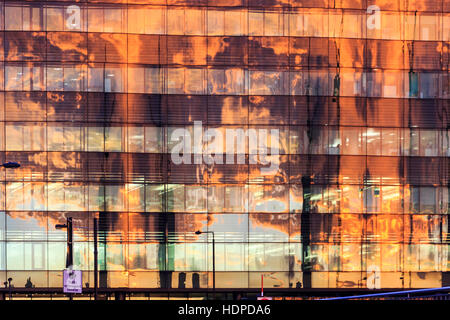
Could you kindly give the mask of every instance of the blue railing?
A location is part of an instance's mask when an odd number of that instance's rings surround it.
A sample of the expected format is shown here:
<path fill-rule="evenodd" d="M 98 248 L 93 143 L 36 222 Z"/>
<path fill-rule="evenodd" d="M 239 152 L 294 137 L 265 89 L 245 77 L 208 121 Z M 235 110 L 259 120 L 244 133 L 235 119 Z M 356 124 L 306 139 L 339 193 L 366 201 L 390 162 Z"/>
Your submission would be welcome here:
<path fill-rule="evenodd" d="M 450 292 L 450 286 L 446 286 L 448 287 L 432 288 L 421 289 L 409 290 L 399 291 L 389 292 L 359 295 L 352 296 L 338 297 L 319 299 L 322 300 L 338 300 L 359 299 L 373 298 L 377 297 L 378 298 L 395 296 L 406 295 L 421 293 L 425 293 L 441 291 L 446 291 L 446 290 Z M 415 296 L 413 297 L 417 298 L 419 297 Z"/>

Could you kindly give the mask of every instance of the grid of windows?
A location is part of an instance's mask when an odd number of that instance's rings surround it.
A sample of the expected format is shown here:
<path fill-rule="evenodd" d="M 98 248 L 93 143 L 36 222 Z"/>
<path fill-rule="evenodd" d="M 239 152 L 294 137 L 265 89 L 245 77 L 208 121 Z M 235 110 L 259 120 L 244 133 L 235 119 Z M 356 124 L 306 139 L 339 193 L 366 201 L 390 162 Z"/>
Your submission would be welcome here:
<path fill-rule="evenodd" d="M 61 287 L 66 251 L 65 232 L 54 228 L 68 217 L 74 218 L 74 264 L 85 272 L 83 283 L 93 283 L 93 217 L 100 218 L 99 260 L 100 286 L 140 288 L 212 288 L 212 245 L 210 233 L 194 234 L 198 230 L 215 232 L 216 286 L 224 288 L 258 288 L 263 273 L 265 288 L 367 288 L 372 270 L 379 270 L 381 288 L 439 287 L 448 283 L 450 269 L 449 248 L 450 79 L 449 75 L 450 7 L 446 1 L 422 0 L 392 3 L 388 1 L 224 0 L 109 1 L 0 1 L 0 161 L 19 161 L 21 168 L 0 171 L 0 279 L 13 278 L 15 287 L 23 287 L 29 278 L 36 287 Z M 229 132 L 239 135 L 229 146 Z"/>

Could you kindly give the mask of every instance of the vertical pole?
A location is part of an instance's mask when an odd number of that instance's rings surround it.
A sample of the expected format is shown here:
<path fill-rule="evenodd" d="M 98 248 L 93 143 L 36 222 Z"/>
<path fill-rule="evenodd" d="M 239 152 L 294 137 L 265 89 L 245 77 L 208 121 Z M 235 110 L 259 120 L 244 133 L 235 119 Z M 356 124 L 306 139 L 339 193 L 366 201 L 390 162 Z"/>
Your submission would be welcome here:
<path fill-rule="evenodd" d="M 72 268 L 73 264 L 73 235 L 72 218 L 68 216 L 67 221 L 67 256 L 66 265 L 67 269 L 68 267 Z M 73 300 L 73 294 L 69 292 L 69 300 Z"/>
<path fill-rule="evenodd" d="M 98 219 L 94 217 L 94 300 L 97 300 L 98 292 Z"/>
<path fill-rule="evenodd" d="M 302 181 L 303 195 L 303 207 L 301 215 L 301 227 L 300 225 L 301 232 L 302 260 L 303 284 L 303 288 L 311 288 L 311 283 L 312 279 L 311 268 L 310 245 L 311 231 L 311 186 L 312 180 L 310 176 L 303 176 L 301 180 Z M 311 167 L 311 159 L 308 159 L 309 165 Z"/>
<path fill-rule="evenodd" d="M 73 237 L 72 218 L 70 217 L 68 218 L 67 219 L 67 253 L 66 268 L 67 268 L 73 265 Z"/>
<path fill-rule="evenodd" d="M 215 292 L 215 261 L 215 243 L 214 232 L 212 232 L 213 240 L 212 239 L 213 249 L 213 299 L 215 300 L 216 297 Z"/>

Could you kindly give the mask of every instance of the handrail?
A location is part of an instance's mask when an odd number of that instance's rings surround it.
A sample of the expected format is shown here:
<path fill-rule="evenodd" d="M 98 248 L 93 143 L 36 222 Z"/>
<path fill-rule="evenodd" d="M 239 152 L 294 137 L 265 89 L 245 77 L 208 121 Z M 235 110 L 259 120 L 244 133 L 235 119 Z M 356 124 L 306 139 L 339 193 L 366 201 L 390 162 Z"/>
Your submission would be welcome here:
<path fill-rule="evenodd" d="M 447 287 L 419 289 L 411 290 L 398 291 L 381 293 L 370 294 L 364 295 L 360 295 L 341 297 L 335 297 L 331 298 L 319 299 L 320 300 L 341 300 L 354 299 L 361 298 L 380 297 L 385 296 L 400 295 L 414 293 L 438 291 L 450 290 L 450 286 L 447 286 Z"/>

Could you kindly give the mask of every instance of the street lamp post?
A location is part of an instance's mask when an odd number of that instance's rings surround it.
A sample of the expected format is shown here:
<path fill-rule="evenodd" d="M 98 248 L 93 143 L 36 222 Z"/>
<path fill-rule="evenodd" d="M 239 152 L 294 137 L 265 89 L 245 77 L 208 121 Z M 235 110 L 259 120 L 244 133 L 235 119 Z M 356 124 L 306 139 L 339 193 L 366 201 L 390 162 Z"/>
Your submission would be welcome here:
<path fill-rule="evenodd" d="M 208 233 L 212 234 L 212 238 L 213 262 L 213 296 L 215 300 L 215 241 L 214 232 L 212 231 L 201 231 L 199 230 L 194 233 L 198 235 L 199 235 L 203 233 Z"/>
<path fill-rule="evenodd" d="M 56 224 L 55 227 L 57 229 L 67 229 L 67 247 L 66 264 L 66 268 L 72 267 L 73 263 L 73 230 L 72 217 L 68 217 L 67 220 L 66 224 Z M 69 299 L 73 301 L 73 297 L 71 293 L 69 293 Z"/>
<path fill-rule="evenodd" d="M 63 229 L 67 228 L 67 247 L 66 268 L 67 268 L 73 265 L 73 225 L 72 218 L 68 216 L 66 224 L 58 224 L 54 227 L 58 229 Z M 94 228 L 94 300 L 97 300 L 98 292 L 98 218 L 93 218 Z M 70 298 L 72 301 L 72 294 L 70 294 Z"/>
<path fill-rule="evenodd" d="M 73 225 L 72 219 L 73 218 L 69 217 L 67 219 L 67 223 L 65 224 L 56 224 L 55 227 L 57 229 L 67 229 L 67 249 L 66 264 L 66 268 L 68 268 L 73 265 Z"/>

